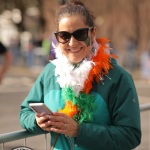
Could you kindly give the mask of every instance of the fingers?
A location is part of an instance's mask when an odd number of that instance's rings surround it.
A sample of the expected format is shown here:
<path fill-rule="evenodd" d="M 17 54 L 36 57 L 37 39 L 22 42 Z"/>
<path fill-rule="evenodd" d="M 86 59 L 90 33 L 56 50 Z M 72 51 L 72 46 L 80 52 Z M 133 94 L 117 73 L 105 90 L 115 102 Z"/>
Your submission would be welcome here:
<path fill-rule="evenodd" d="M 48 127 L 44 126 L 43 125 L 42 129 L 49 132 L 51 131 L 63 134 L 65 134 L 67 130 L 67 125 L 61 122 L 53 123 L 51 121 L 47 121 L 50 122 L 51 125 L 50 126 L 46 126 Z M 51 124 L 56 124 L 54 125 Z"/>
<path fill-rule="evenodd" d="M 64 129 L 67 130 L 67 125 L 68 124 L 64 123 Z"/>
<path fill-rule="evenodd" d="M 66 124 L 62 121 L 66 120 L 61 116 L 53 117 L 51 115 L 39 116 L 37 113 L 36 115 L 36 119 L 37 125 L 43 129 L 43 130 L 47 131 L 51 131 L 51 128 L 56 129 L 62 130 L 66 129 Z"/>
<path fill-rule="evenodd" d="M 37 115 L 36 114 L 36 119 L 37 125 L 43 129 L 49 127 L 50 125 L 48 121 L 49 121 L 49 115 L 41 116 L 41 117 Z"/>
<path fill-rule="evenodd" d="M 62 113 L 53 113 L 53 115 L 40 116 L 36 115 L 36 119 L 38 126 L 42 128 L 44 130 L 49 132 L 51 131 L 69 136 L 76 137 L 78 133 L 78 123 L 73 120 L 73 119 L 66 115 Z"/>
<path fill-rule="evenodd" d="M 52 114 L 54 115 L 49 117 L 51 118 L 50 120 L 52 127 L 51 126 L 51 131 L 63 134 L 67 135 L 65 136 L 77 137 L 78 133 L 78 123 L 75 121 L 70 117 L 66 115 L 57 113 L 58 114 L 54 113 L 56 114 Z"/>
<path fill-rule="evenodd" d="M 49 118 L 51 120 L 56 122 L 60 122 L 67 123 L 70 119 L 70 117 L 69 116 L 62 113 L 56 112 L 54 113 L 52 114 L 54 115 L 50 115 Z"/>
<path fill-rule="evenodd" d="M 60 128 L 55 128 L 55 126 L 51 127 L 50 130 L 51 131 L 58 133 L 63 134 L 66 136 L 75 137 L 77 137 L 78 133 L 78 123 L 76 122 L 72 122 L 74 123 L 63 123 L 63 126 L 62 124 Z"/>

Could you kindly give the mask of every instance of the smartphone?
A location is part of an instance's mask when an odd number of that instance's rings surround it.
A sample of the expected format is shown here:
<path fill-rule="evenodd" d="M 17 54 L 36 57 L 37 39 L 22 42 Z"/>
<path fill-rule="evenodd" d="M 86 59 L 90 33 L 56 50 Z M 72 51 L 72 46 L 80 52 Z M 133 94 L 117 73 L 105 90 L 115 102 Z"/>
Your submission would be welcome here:
<path fill-rule="evenodd" d="M 52 111 L 43 103 L 30 103 L 29 105 L 32 110 L 40 116 L 49 115 L 53 114 L 52 113 Z"/>

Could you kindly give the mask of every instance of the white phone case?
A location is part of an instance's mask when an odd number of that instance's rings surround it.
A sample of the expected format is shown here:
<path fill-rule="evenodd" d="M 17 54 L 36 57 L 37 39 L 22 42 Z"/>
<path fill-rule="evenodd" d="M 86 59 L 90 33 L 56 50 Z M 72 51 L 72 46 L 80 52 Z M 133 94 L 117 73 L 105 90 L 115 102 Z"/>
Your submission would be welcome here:
<path fill-rule="evenodd" d="M 43 103 L 30 103 L 29 105 L 32 110 L 36 113 L 41 116 L 47 115 L 51 115 L 52 113 L 52 111 Z"/>

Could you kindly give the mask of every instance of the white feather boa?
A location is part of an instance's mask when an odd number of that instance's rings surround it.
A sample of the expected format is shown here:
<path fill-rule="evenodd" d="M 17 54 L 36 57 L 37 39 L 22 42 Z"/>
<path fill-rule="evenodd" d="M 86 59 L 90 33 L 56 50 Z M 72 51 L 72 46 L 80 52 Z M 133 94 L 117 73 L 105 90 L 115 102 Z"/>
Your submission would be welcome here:
<path fill-rule="evenodd" d="M 51 62 L 56 66 L 55 71 L 55 76 L 57 76 L 57 81 L 60 85 L 61 88 L 66 88 L 70 87 L 74 91 L 77 96 L 82 89 L 83 89 L 85 80 L 88 78 L 88 75 L 92 67 L 93 61 L 88 58 L 92 56 L 89 56 L 83 60 L 83 62 L 77 67 L 75 69 L 71 62 L 69 62 L 69 61 L 65 55 L 61 52 L 60 48 L 55 46 L 56 58 L 58 58 L 52 61 Z M 97 44 L 96 40 L 95 40 L 93 45 L 95 49 L 95 52 L 91 54 L 93 55 L 96 55 L 98 47 L 99 47 L 98 42 Z"/>
<path fill-rule="evenodd" d="M 57 59 L 53 60 L 52 63 L 56 66 L 55 73 L 56 77 L 57 75 L 57 81 L 60 85 L 61 88 L 65 88 L 70 87 L 72 88 L 76 95 L 78 95 L 81 90 L 83 89 L 85 80 L 87 79 L 90 69 L 91 71 L 92 65 L 92 61 L 90 60 L 84 59 L 82 63 L 81 63 L 78 68 L 77 66 L 74 70 L 74 67 L 68 60 L 65 55 L 62 54 L 58 48 L 56 49 Z"/>

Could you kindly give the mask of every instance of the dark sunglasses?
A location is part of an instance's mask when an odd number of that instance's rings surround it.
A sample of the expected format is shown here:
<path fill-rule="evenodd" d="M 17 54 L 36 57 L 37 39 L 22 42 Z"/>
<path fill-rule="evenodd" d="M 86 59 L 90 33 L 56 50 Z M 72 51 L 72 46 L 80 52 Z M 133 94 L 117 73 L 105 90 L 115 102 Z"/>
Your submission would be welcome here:
<path fill-rule="evenodd" d="M 88 35 L 88 31 L 93 29 L 93 26 L 89 28 L 82 28 L 75 31 L 71 33 L 67 32 L 68 31 L 64 31 L 56 32 L 54 33 L 58 42 L 61 43 L 65 44 L 66 43 L 71 39 L 71 36 L 73 36 L 76 40 L 81 41 L 83 41 L 87 39 Z"/>

